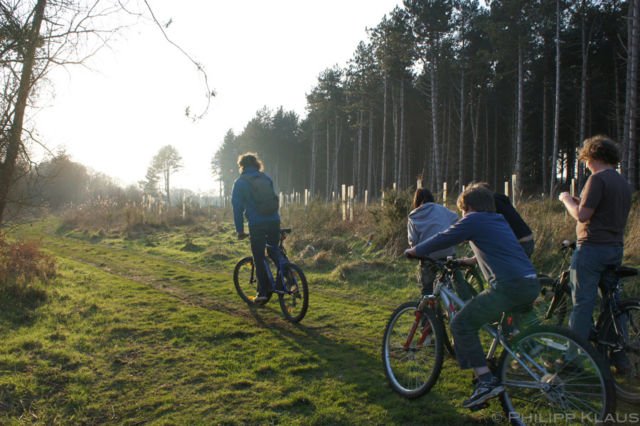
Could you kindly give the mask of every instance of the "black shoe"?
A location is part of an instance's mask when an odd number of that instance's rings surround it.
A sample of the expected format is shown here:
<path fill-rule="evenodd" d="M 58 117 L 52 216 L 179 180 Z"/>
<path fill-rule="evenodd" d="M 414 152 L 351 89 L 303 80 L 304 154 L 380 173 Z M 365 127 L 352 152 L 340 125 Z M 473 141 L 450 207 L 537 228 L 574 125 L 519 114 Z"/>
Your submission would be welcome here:
<path fill-rule="evenodd" d="M 616 375 L 626 375 L 633 371 L 633 367 L 631 362 L 626 354 L 622 351 L 617 351 L 619 352 L 614 352 L 611 356 L 611 364 L 614 366 Z"/>
<path fill-rule="evenodd" d="M 252 300 L 254 304 L 259 305 L 263 305 L 268 301 L 268 297 L 263 295 L 257 294 Z"/>
<path fill-rule="evenodd" d="M 463 402 L 463 408 L 470 408 L 482 404 L 486 401 L 504 392 L 504 387 L 495 376 L 489 381 L 478 381 L 475 389 L 470 398 Z"/>

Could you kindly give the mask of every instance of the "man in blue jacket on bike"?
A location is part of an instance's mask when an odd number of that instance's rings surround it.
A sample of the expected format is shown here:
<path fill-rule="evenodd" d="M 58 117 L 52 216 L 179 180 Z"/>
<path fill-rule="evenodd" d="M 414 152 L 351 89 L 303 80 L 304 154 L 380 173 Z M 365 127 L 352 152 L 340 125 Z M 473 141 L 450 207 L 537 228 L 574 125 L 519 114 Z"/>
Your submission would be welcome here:
<path fill-rule="evenodd" d="M 234 183 L 232 191 L 232 203 L 234 215 L 234 221 L 238 239 L 250 238 L 251 248 L 258 281 L 258 291 L 253 301 L 257 304 L 264 304 L 269 298 L 270 288 L 265 261 L 265 247 L 269 244 L 269 255 L 276 263 L 278 259 L 278 246 L 280 230 L 280 217 L 278 213 L 278 198 L 273 188 L 273 182 L 267 175 L 262 172 L 263 165 L 256 153 L 245 153 L 238 157 L 238 164 L 241 175 Z M 249 227 L 249 235 L 244 232 L 244 216 L 246 216 Z"/>

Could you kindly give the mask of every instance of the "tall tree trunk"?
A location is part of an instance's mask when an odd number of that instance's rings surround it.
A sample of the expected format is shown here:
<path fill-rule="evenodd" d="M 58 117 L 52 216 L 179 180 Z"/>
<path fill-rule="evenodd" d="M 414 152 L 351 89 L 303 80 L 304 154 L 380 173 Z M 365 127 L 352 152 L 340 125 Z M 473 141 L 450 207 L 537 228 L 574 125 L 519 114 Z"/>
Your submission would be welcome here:
<path fill-rule="evenodd" d="M 515 166 L 516 184 L 518 186 L 513 188 L 514 193 L 519 194 L 522 181 L 522 167 L 523 135 L 524 99 L 524 63 L 522 42 L 519 40 L 518 47 L 518 70 L 517 93 L 517 109 L 516 132 L 516 147 Z"/>
<path fill-rule="evenodd" d="M 586 132 L 586 118 L 587 96 L 587 71 L 589 55 L 589 48 L 591 36 L 591 29 L 587 37 L 586 24 L 586 20 L 585 16 L 586 12 L 586 4 L 585 0 L 582 0 L 581 23 L 581 54 L 582 58 L 581 71 L 581 83 L 580 106 L 580 113 L 579 132 L 578 143 L 580 144 L 584 141 Z M 582 186 L 584 171 L 582 164 L 578 164 L 577 169 L 577 180 L 580 187 Z"/>
<path fill-rule="evenodd" d="M 167 199 L 167 205 L 170 209 L 171 205 L 170 188 L 170 170 L 168 166 L 167 166 L 164 172 L 165 190 L 166 195 Z"/>
<path fill-rule="evenodd" d="M 368 143 L 367 174 L 367 186 L 368 194 L 371 198 L 373 195 L 373 163 L 374 165 L 373 156 L 374 148 L 373 150 L 374 136 L 373 130 L 374 126 L 374 116 L 373 105 L 370 105 L 369 110 L 369 120 Z"/>
<path fill-rule="evenodd" d="M 493 187 L 497 192 L 498 186 L 499 173 L 498 168 L 498 139 L 499 135 L 498 126 L 498 122 L 499 112 L 497 103 L 495 103 L 494 121 L 493 150 L 493 162 L 494 178 Z"/>
<path fill-rule="evenodd" d="M 339 194 L 339 158 L 340 158 L 339 154 L 341 142 L 341 125 L 340 120 L 336 112 L 335 121 L 335 135 L 334 158 L 334 162 L 332 182 L 333 182 L 332 188 L 336 195 Z"/>
<path fill-rule="evenodd" d="M 356 178 L 354 182 L 359 199 L 362 192 L 363 194 L 362 175 L 362 169 L 363 171 L 362 162 L 363 139 L 364 123 L 364 112 L 361 108 L 358 115 L 358 133 L 357 138 L 356 169 Z"/>
<path fill-rule="evenodd" d="M 387 136 L 387 132 L 388 110 L 387 106 L 388 102 L 387 100 L 388 96 L 388 79 L 385 74 L 384 81 L 383 111 L 382 149 L 381 162 L 381 181 L 380 190 L 384 191 L 386 183 L 386 158 Z"/>
<path fill-rule="evenodd" d="M 485 125 L 485 132 L 484 169 L 483 180 L 489 183 L 490 179 L 490 165 L 489 161 L 491 149 L 490 151 L 489 123 L 489 113 L 488 96 L 485 96 L 485 105 L 484 109 Z"/>
<path fill-rule="evenodd" d="M 621 101 L 620 103 L 621 96 L 620 83 L 618 67 L 618 54 L 615 49 L 612 49 L 612 63 L 614 74 L 614 104 L 615 118 L 616 140 L 624 144 L 623 131 L 623 120 L 621 112 Z M 623 150 L 622 172 L 626 176 L 627 165 L 625 160 L 627 155 Z"/>
<path fill-rule="evenodd" d="M 33 69 L 35 60 L 36 50 L 38 44 L 41 25 L 43 20 L 46 4 L 46 0 L 38 0 L 34 8 L 33 18 L 30 30 L 27 37 L 18 89 L 12 122 L 9 131 L 6 149 L 4 159 L 0 164 L 0 224 L 2 223 L 7 204 L 7 197 L 14 177 L 17 159 L 19 153 L 22 145 L 22 136 L 25 112 L 28 98 L 32 88 Z"/>
<path fill-rule="evenodd" d="M 460 96 L 460 117 L 459 126 L 458 157 L 458 191 L 461 191 L 462 185 L 465 185 L 464 174 L 465 167 L 464 160 L 464 144 L 465 114 L 466 110 L 465 101 L 465 71 L 463 67 L 461 71 Z"/>
<path fill-rule="evenodd" d="M 326 183 L 325 187 L 326 195 L 326 200 L 331 202 L 331 189 L 330 185 L 331 181 L 331 172 L 330 145 L 331 147 L 330 140 L 330 121 L 328 117 L 327 118 L 326 126 L 327 124 L 326 133 Z"/>
<path fill-rule="evenodd" d="M 393 135 L 393 173 L 392 171 L 393 180 L 392 184 L 396 184 L 397 188 L 399 184 L 398 179 L 399 147 L 399 116 L 398 97 L 396 88 L 392 83 L 391 87 L 392 101 L 392 113 Z"/>
<path fill-rule="evenodd" d="M 451 182 L 450 170 L 452 166 L 451 162 L 453 146 L 452 139 L 452 113 L 453 109 L 452 105 L 454 101 L 453 98 L 450 98 L 447 107 L 443 113 L 446 124 L 446 134 L 444 138 L 446 148 L 442 151 L 446 154 L 444 154 L 443 163 L 444 171 L 443 173 L 445 182 Z"/>
<path fill-rule="evenodd" d="M 312 194 L 315 194 L 316 186 L 316 179 L 317 157 L 317 127 L 315 121 L 312 124 L 312 137 L 311 156 L 310 179 L 310 187 L 309 189 Z"/>
<path fill-rule="evenodd" d="M 555 42 L 556 48 L 556 62 L 555 85 L 554 119 L 554 125 L 553 144 L 551 166 L 551 174 L 549 195 L 551 198 L 555 195 L 557 176 L 557 166 L 559 146 L 559 130 L 560 108 L 560 27 L 560 1 L 556 0 L 556 38 Z"/>
<path fill-rule="evenodd" d="M 542 183 L 542 192 L 544 193 L 548 187 L 548 170 L 547 166 L 548 154 L 548 87 L 548 75 L 545 70 L 543 81 L 542 116 L 542 156 L 541 161 Z"/>
<path fill-rule="evenodd" d="M 434 192 L 440 192 L 442 184 L 442 179 L 440 159 L 441 158 L 440 151 L 440 144 L 438 126 L 438 92 L 437 69 L 437 54 L 434 52 L 430 68 L 431 94 L 431 107 L 432 129 L 433 152 L 435 183 L 436 188 Z"/>
<path fill-rule="evenodd" d="M 472 99 L 469 104 L 470 108 L 470 119 L 472 134 L 472 181 L 478 181 L 479 175 L 479 158 L 478 154 L 479 148 L 479 121 L 481 100 L 481 96 L 482 95 L 478 94 L 474 104 L 474 100 Z M 475 113 L 474 110 L 474 105 L 475 107 Z"/>
<path fill-rule="evenodd" d="M 636 130 L 638 79 L 638 57 L 640 52 L 638 37 L 640 37 L 640 0 L 631 0 L 629 3 L 629 33 L 627 51 L 627 83 L 623 143 L 623 147 L 624 151 L 628 151 L 627 160 L 627 179 L 633 190 L 637 189 L 637 151 Z"/>
<path fill-rule="evenodd" d="M 398 183 L 399 187 L 405 187 L 406 183 L 403 177 L 403 168 L 405 148 L 406 141 L 405 140 L 405 81 L 402 77 L 400 84 L 400 123 L 399 148 L 398 171 Z"/>

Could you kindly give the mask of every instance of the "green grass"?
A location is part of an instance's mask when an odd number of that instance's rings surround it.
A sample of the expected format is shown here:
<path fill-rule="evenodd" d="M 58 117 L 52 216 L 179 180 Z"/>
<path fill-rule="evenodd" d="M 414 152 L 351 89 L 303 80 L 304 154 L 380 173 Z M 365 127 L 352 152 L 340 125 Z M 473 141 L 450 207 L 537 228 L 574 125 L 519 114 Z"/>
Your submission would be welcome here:
<path fill-rule="evenodd" d="M 14 238 L 39 239 L 46 250 L 57 257 L 60 272 L 53 285 L 46 290 L 47 297 L 18 301 L 3 297 L 0 308 L 0 424 L 319 424 L 495 424 L 502 414 L 498 401 L 492 402 L 490 408 L 474 414 L 460 406 L 471 391 L 470 372 L 462 373 L 448 357 L 439 382 L 429 394 L 412 402 L 397 395 L 387 386 L 380 359 L 380 346 L 386 320 L 395 307 L 419 294 L 413 277 L 415 265 L 407 261 L 383 262 L 377 254 L 361 250 L 357 243 L 343 256 L 341 266 L 315 270 L 305 267 L 310 285 L 310 309 L 301 324 L 290 324 L 283 319 L 276 299 L 263 308 L 249 308 L 235 293 L 231 277 L 235 262 L 249 252 L 248 242 L 234 240 L 231 226 L 180 228 L 173 231 L 163 230 L 134 240 L 115 235 L 94 235 L 71 231 L 58 231 L 58 221 L 51 220 L 18 227 L 9 235 Z"/>

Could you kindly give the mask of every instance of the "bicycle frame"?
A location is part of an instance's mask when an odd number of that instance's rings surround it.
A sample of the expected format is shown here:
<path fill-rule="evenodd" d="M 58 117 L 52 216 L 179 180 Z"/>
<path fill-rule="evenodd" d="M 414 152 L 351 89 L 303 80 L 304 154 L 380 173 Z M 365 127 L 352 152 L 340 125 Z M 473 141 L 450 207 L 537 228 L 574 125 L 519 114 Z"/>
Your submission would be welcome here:
<path fill-rule="evenodd" d="M 278 261 L 276 262 L 276 277 L 274 278 L 268 261 L 269 255 L 265 255 L 264 262 L 272 292 L 279 294 L 289 294 L 291 293 L 286 284 L 286 280 L 283 279 L 283 272 L 284 268 L 289 262 L 283 243 L 285 238 L 285 234 L 281 232 L 281 237 L 277 246 L 266 244 L 267 253 L 270 249 L 276 251 Z"/>
<path fill-rule="evenodd" d="M 536 382 L 536 384 L 531 386 L 521 385 L 523 387 L 528 387 L 537 389 L 542 388 L 547 385 L 540 384 L 541 376 L 535 373 L 522 359 L 523 357 L 540 371 L 547 375 L 546 367 L 538 364 L 527 354 L 517 354 L 513 351 L 504 337 L 502 330 L 502 324 L 505 318 L 505 312 L 499 320 L 497 326 L 486 324 L 482 327 L 493 339 L 486 356 L 487 360 L 494 359 L 499 345 L 513 357 Z M 443 272 L 437 281 L 432 295 L 425 295 L 419 305 L 416 311 L 417 316 L 426 305 L 434 309 L 438 299 L 443 307 L 447 310 L 450 320 L 454 318 L 458 311 L 463 308 L 466 303 L 453 290 L 451 281 L 452 277 L 451 271 Z M 416 330 L 412 330 L 407 340 L 406 349 L 412 338 Z M 425 330 L 418 344 L 422 344 L 429 330 Z M 419 321 L 416 321 L 413 327 L 417 329 Z"/>

